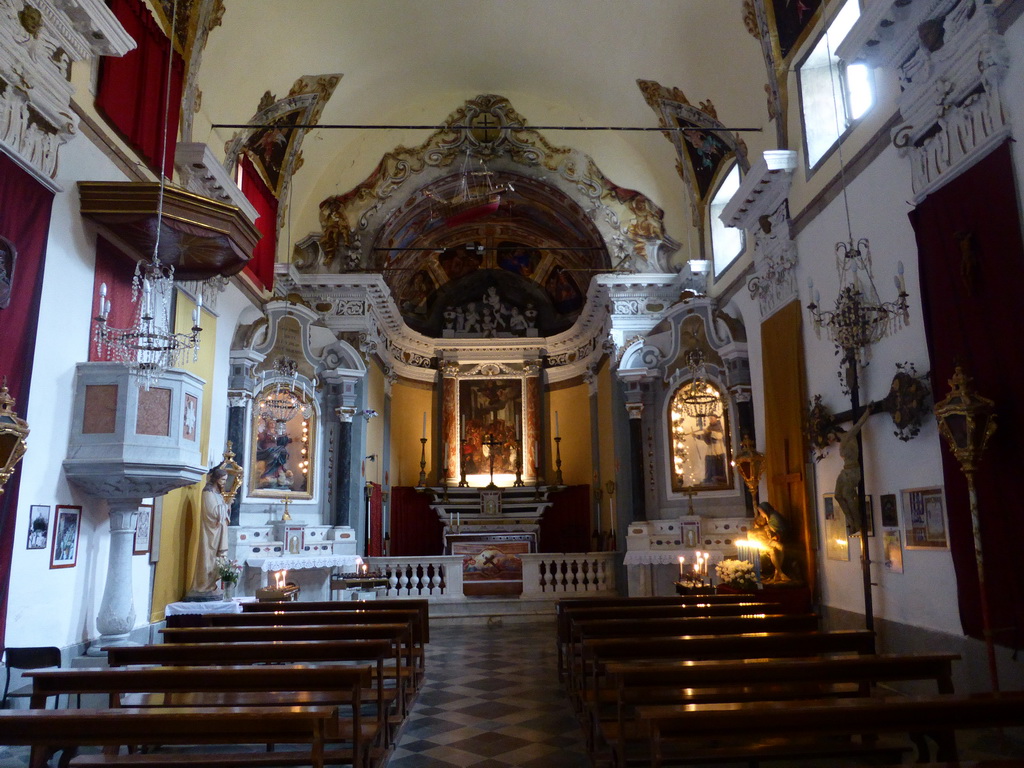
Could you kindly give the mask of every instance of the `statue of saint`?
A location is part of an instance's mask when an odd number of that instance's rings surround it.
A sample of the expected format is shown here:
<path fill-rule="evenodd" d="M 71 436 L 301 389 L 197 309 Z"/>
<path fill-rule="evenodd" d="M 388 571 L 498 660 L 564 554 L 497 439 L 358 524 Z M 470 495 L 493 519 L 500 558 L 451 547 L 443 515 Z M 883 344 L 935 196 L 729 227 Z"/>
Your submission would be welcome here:
<path fill-rule="evenodd" d="M 769 578 L 764 580 L 765 583 L 775 583 L 791 581 L 790 577 L 785 574 L 783 567 L 785 552 L 785 541 L 788 531 L 788 524 L 784 517 L 768 502 L 762 502 L 755 508 L 754 517 L 754 529 L 751 534 L 751 538 L 758 540 L 765 546 L 771 562 L 774 568 L 774 574 Z"/>
<path fill-rule="evenodd" d="M 843 466 L 836 480 L 835 499 L 845 515 L 850 533 L 857 533 L 860 529 L 861 516 L 858 491 L 862 473 L 858 453 L 857 436 L 871 412 L 871 407 L 867 406 L 861 416 L 847 432 L 837 427 L 835 433 L 838 439 L 840 456 L 843 461 Z"/>
<path fill-rule="evenodd" d="M 222 494 L 228 473 L 219 465 L 208 472 L 206 485 L 203 489 L 199 530 L 199 544 L 194 574 L 189 595 L 193 597 L 212 599 L 218 597 L 218 578 L 216 562 L 219 557 L 226 557 L 228 549 L 228 525 L 230 517 L 230 509 Z"/>

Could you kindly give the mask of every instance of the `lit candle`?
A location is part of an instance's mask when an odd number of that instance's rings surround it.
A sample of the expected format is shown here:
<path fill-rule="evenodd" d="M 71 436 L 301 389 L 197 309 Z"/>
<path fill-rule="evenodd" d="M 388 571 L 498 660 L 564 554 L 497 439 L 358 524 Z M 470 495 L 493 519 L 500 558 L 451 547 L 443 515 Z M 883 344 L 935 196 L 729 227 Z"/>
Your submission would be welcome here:
<path fill-rule="evenodd" d="M 679 579 L 681 580 L 683 579 L 684 565 L 684 559 L 683 555 L 678 557 L 679 567 Z"/>
<path fill-rule="evenodd" d="M 427 413 L 423 411 L 422 428 L 422 438 L 426 439 L 427 435 Z"/>

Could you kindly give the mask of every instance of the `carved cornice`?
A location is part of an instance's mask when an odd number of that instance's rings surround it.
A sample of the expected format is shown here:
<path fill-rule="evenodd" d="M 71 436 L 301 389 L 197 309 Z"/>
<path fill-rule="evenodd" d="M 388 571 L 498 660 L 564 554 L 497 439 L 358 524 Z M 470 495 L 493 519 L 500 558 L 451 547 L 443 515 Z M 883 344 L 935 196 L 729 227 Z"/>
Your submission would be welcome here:
<path fill-rule="evenodd" d="M 99 0 L 34 0 L 32 4 L 7 2 L 0 5 L 0 145 L 20 164 L 50 186 L 57 173 L 60 147 L 78 132 L 78 118 L 70 104 L 75 88 L 70 84 L 71 63 L 102 55 L 123 55 L 135 47 L 135 43 L 118 23 L 109 9 Z"/>

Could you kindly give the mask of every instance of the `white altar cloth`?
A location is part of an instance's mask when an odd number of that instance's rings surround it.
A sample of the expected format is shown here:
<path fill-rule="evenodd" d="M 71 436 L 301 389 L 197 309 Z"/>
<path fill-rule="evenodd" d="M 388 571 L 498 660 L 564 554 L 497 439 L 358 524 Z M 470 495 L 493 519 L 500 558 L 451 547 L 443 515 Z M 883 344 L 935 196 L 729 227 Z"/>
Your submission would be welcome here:
<path fill-rule="evenodd" d="M 315 569 L 340 567 L 349 568 L 354 573 L 357 567 L 363 564 L 362 558 L 355 555 L 303 555 L 260 558 L 246 558 L 245 563 L 249 567 L 257 568 L 264 572 L 287 570 Z"/>
<path fill-rule="evenodd" d="M 242 613 L 241 603 L 234 600 L 222 600 L 220 601 L 205 601 L 173 602 L 166 605 L 165 610 L 165 616 L 191 614 Z"/>

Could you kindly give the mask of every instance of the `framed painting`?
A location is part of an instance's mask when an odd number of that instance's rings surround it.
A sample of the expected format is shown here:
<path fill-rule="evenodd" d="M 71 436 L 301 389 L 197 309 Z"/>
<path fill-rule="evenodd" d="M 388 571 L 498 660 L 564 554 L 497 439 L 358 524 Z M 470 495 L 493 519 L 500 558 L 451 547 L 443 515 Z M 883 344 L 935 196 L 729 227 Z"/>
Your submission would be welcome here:
<path fill-rule="evenodd" d="M 268 387 L 254 400 L 248 487 L 248 497 L 303 499 L 313 499 L 317 418 L 314 406 L 304 390 L 275 384 Z"/>
<path fill-rule="evenodd" d="M 946 519 L 943 491 L 940 487 L 901 490 L 901 495 L 905 548 L 910 549 L 920 549 L 943 550 L 949 548 L 948 531 Z"/>
<path fill-rule="evenodd" d="M 669 434 L 672 487 L 673 491 L 681 493 L 691 490 L 728 490 L 732 488 L 730 453 L 730 430 L 728 414 L 722 393 L 713 383 L 706 383 L 707 395 L 716 401 L 707 415 L 690 415 L 682 397 L 689 392 L 692 382 L 684 382 L 675 392 L 669 404 Z"/>
<path fill-rule="evenodd" d="M 45 549 L 47 544 L 50 518 L 50 506 L 46 505 L 33 505 L 30 507 L 28 536 L 27 543 L 27 549 Z"/>
<path fill-rule="evenodd" d="M 900 532 L 898 529 L 887 529 L 883 531 L 883 537 L 884 563 L 886 570 L 895 573 L 903 573 L 903 562 Z"/>
<path fill-rule="evenodd" d="M 153 519 L 153 504 L 142 504 L 138 509 L 133 545 L 133 555 L 142 555 L 147 554 L 151 551 L 152 541 Z"/>
<path fill-rule="evenodd" d="M 825 547 L 827 558 L 831 560 L 844 561 L 849 561 L 849 545 L 846 521 L 842 512 L 836 505 L 833 494 L 825 494 L 823 498 Z"/>
<path fill-rule="evenodd" d="M 898 502 L 895 494 L 885 494 L 880 497 L 881 511 L 881 524 L 883 528 L 899 528 Z"/>
<path fill-rule="evenodd" d="M 81 516 L 82 508 L 78 506 L 57 505 L 56 512 L 50 562 L 50 569 L 73 567 L 77 564 L 77 553 L 80 534 Z"/>
<path fill-rule="evenodd" d="M 493 475 L 514 475 L 520 458 L 518 454 L 522 441 L 523 407 L 523 382 L 521 378 L 468 378 L 460 381 L 458 396 L 459 424 L 466 475 L 490 475 L 493 467 Z"/>

